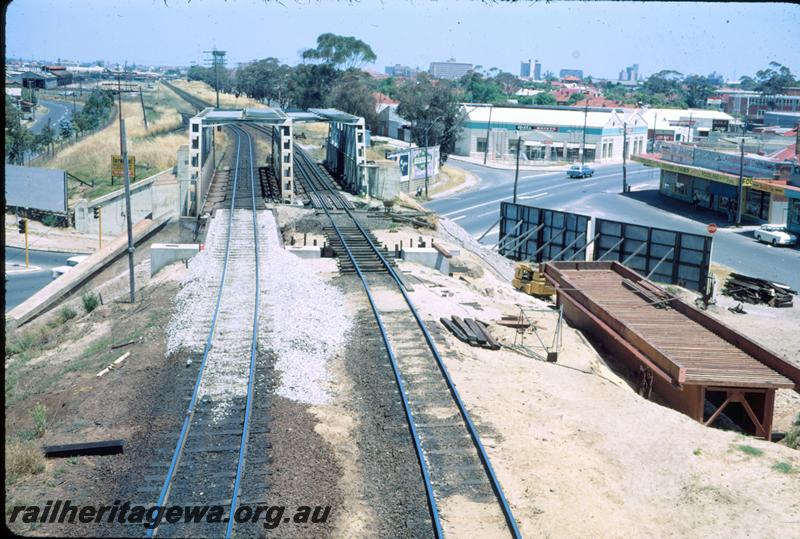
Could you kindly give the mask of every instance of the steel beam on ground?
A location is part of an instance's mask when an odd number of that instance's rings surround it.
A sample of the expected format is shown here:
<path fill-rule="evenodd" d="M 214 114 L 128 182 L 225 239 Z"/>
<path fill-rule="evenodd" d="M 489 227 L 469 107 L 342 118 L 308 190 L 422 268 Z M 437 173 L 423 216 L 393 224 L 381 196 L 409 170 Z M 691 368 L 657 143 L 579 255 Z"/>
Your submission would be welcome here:
<path fill-rule="evenodd" d="M 497 225 L 500 223 L 501 219 L 499 217 L 498 220 L 493 223 L 477 240 L 479 242 Z"/>
<path fill-rule="evenodd" d="M 637 249 L 622 262 L 622 264 L 627 266 L 628 262 L 642 251 L 642 249 L 643 249 L 648 246 L 648 242 L 644 241 Z"/>

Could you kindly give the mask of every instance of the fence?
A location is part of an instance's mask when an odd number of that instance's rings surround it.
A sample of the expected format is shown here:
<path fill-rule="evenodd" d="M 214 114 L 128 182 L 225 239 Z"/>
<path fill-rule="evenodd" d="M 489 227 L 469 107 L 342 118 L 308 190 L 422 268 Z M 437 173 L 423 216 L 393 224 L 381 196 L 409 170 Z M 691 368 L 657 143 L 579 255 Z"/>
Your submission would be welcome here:
<path fill-rule="evenodd" d="M 502 201 L 501 208 L 499 253 L 514 260 L 524 260 L 537 263 L 543 261 L 560 259 L 564 260 L 579 256 L 587 246 L 588 226 L 591 218 L 589 216 L 510 203 Z"/>

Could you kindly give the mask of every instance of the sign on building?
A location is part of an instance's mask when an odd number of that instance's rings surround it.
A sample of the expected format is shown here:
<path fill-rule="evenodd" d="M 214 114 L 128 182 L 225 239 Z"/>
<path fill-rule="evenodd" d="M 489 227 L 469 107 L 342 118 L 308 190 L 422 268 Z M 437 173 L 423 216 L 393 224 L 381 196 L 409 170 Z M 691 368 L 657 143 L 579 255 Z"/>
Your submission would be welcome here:
<path fill-rule="evenodd" d="M 112 177 L 124 177 L 124 166 L 123 161 L 121 156 L 116 155 L 111 157 L 111 173 Z M 135 156 L 128 156 L 129 177 L 135 178 Z"/>

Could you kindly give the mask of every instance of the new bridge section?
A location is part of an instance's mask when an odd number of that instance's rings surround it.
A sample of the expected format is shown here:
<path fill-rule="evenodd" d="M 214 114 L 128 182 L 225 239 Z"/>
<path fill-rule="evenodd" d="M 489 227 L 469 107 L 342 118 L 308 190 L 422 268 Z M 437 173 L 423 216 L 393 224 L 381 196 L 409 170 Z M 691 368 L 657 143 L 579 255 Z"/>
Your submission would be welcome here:
<path fill-rule="evenodd" d="M 571 323 L 595 336 L 613 354 L 639 375 L 639 392 L 648 398 L 653 390 L 669 405 L 707 426 L 735 423 L 743 432 L 771 439 L 775 390 L 781 388 L 800 388 L 800 369 L 727 326 L 682 301 L 618 262 L 547 262 L 544 276 L 557 287 L 558 302 L 564 307 L 565 315 Z"/>

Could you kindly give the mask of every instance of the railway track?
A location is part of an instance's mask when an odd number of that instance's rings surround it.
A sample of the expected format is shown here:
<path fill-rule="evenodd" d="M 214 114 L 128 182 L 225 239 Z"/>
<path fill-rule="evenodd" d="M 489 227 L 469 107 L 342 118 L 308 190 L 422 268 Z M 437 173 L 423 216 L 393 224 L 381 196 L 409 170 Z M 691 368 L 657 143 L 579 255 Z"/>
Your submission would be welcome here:
<path fill-rule="evenodd" d="M 236 142 L 232 180 L 229 185 L 229 210 L 217 210 L 216 218 L 226 220 L 224 242 L 215 242 L 211 254 L 222 269 L 213 315 L 186 413 L 166 474 L 147 477 L 151 481 L 161 479 L 157 506 L 223 506 L 227 515 L 234 515 L 243 497 L 260 495 L 257 491 L 243 492 L 244 477 L 252 485 L 264 485 L 264 481 L 255 481 L 269 463 L 264 458 L 247 460 L 248 448 L 259 447 L 259 454 L 266 452 L 265 434 L 269 431 L 266 412 L 254 419 L 255 394 L 262 406 L 266 399 L 264 384 L 256 384 L 257 339 L 260 310 L 259 240 L 258 235 L 256 183 L 253 167 L 253 142 L 248 132 L 231 126 Z M 177 537 L 198 536 L 231 537 L 236 519 L 230 518 L 227 522 L 169 523 L 163 520 L 157 527 L 148 531 L 147 536 Z"/>
<path fill-rule="evenodd" d="M 324 203 L 320 208 L 328 217 L 340 248 L 347 255 L 348 265 L 361 281 L 390 360 L 423 478 L 434 535 L 441 538 L 444 534 L 442 519 L 443 507 L 451 507 L 460 496 L 469 500 L 471 510 L 478 509 L 463 522 L 455 522 L 462 518 L 444 509 L 446 520 L 460 530 L 473 529 L 475 522 L 505 530 L 513 537 L 521 537 L 518 527 L 477 431 L 430 334 L 405 289 L 393 266 L 370 233 L 361 224 L 348 207 L 336 213 Z M 304 176 L 313 174 L 315 166 L 302 151 L 297 152 L 301 166 L 294 169 Z M 317 174 L 317 182 L 306 176 L 304 183 L 313 192 L 323 179 Z M 379 264 L 384 275 L 369 275 Z"/>
<path fill-rule="evenodd" d="M 300 148 L 295 147 L 295 168 L 298 192 L 306 195 L 313 207 L 324 212 L 332 224 L 325 232 L 339 253 L 340 269 L 355 273 L 362 284 L 389 358 L 424 483 L 433 534 L 436 538 L 444 536 L 443 516 L 455 530 L 475 530 L 475 524 L 480 523 L 480 533 L 494 535 L 505 532 L 516 538 L 521 537 L 518 527 L 476 428 L 454 384 L 431 335 L 417 311 L 393 265 L 370 232 L 363 227 L 352 210 L 352 205 L 341 196 L 328 175 Z M 466 510 L 451 509 L 467 500 Z M 271 128 L 257 127 L 259 131 L 271 135 Z"/>

